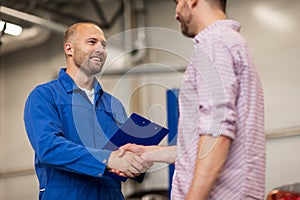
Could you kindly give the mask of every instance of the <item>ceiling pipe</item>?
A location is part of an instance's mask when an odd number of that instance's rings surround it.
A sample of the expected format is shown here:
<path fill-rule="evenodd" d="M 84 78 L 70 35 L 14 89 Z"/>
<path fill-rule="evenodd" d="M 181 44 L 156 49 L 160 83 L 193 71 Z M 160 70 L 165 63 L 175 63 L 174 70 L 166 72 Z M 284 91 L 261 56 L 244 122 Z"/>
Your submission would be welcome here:
<path fill-rule="evenodd" d="M 107 26 L 108 25 L 108 21 L 105 15 L 104 14 L 102 7 L 100 5 L 97 0 L 90 0 L 90 2 L 91 2 L 99 17 L 102 21 L 103 25 L 103 26 Z"/>
<path fill-rule="evenodd" d="M 144 0 L 135 0 L 135 10 L 136 18 L 137 34 L 137 38 L 134 43 L 134 49 L 131 53 L 131 58 L 133 63 L 137 63 L 142 61 L 146 56 L 146 49 L 145 51 L 146 45 L 146 32 L 145 30 L 146 18 L 145 14 L 146 16 L 145 4 Z"/>
<path fill-rule="evenodd" d="M 35 25 L 30 28 L 23 29 L 22 33 L 18 36 L 14 36 L 6 35 L 1 38 L 1 51 L 0 49 L 1 54 L 5 54 L 9 53 L 25 48 L 36 46 L 43 43 L 47 40 L 48 40 L 51 34 L 50 31 Z"/>
<path fill-rule="evenodd" d="M 123 0 L 124 9 L 123 14 L 122 27 L 123 31 L 108 38 L 108 41 L 111 46 L 107 49 L 111 51 L 109 52 L 107 61 L 106 62 L 106 70 L 112 66 L 116 69 L 129 69 L 137 64 L 141 64 L 144 59 L 146 58 L 147 54 L 146 47 L 147 49 L 146 40 L 145 15 L 145 11 L 144 0 Z"/>
<path fill-rule="evenodd" d="M 63 34 L 65 31 L 67 27 L 58 23 L 45 19 L 32 15 L 19 11 L 5 7 L 6 6 L 1 6 L 0 9 L 1 9 L 1 13 L 4 14 L 11 16 L 15 18 L 23 20 L 31 23 L 45 28 L 60 34 Z"/>
<path fill-rule="evenodd" d="M 62 10 L 54 6 L 44 5 L 42 3 L 41 9 L 42 7 L 43 11 L 49 12 L 57 15 L 62 18 L 66 19 L 66 18 L 71 20 L 75 22 L 85 21 L 89 21 L 93 22 L 97 24 L 103 29 L 109 29 L 115 24 L 118 19 L 122 14 L 123 9 L 124 5 L 122 0 L 117 10 L 116 11 L 108 21 L 108 19 L 105 14 L 104 10 L 101 5 L 101 3 L 96 0 L 91 0 L 88 2 L 90 2 L 95 11 L 99 18 L 99 20 L 95 20 L 87 19 L 81 16 L 69 12 L 65 12 Z"/>
<path fill-rule="evenodd" d="M 34 25 L 32 27 L 23 29 L 22 33 L 17 37 L 6 35 L 1 36 L 1 54 L 5 54 L 13 52 L 21 49 L 35 46 L 41 44 L 47 40 L 51 36 L 51 31 L 55 32 L 59 34 L 63 34 L 67 27 L 49 20 L 45 19 L 29 14 L 19 11 L 2 6 L 1 7 L 1 13 L 12 17 L 18 19 L 28 22 Z"/>
<path fill-rule="evenodd" d="M 126 75 L 126 76 L 143 75 L 148 74 L 146 75 L 156 74 L 160 74 L 164 73 L 168 74 L 175 73 L 184 73 L 186 69 L 186 66 L 181 66 L 177 67 L 176 66 L 172 67 L 159 67 L 161 68 L 155 67 L 145 69 L 144 67 L 140 68 L 139 67 L 134 69 L 134 70 L 125 69 L 107 70 L 100 74 L 102 76 L 118 77 Z"/>
<path fill-rule="evenodd" d="M 90 1 L 94 8 L 102 23 L 100 25 L 101 28 L 107 29 L 111 28 L 111 26 L 115 23 L 119 16 L 121 16 L 122 12 L 124 9 L 124 1 L 122 0 L 121 1 L 120 5 L 118 9 L 113 16 L 109 22 L 106 16 L 100 3 L 96 0 L 90 0 Z"/>

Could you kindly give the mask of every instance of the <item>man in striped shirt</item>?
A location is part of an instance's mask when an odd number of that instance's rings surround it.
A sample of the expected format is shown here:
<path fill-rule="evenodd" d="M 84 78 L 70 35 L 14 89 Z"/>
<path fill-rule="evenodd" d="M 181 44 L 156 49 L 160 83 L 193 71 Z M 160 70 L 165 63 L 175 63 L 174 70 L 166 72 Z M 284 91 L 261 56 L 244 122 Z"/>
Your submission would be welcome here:
<path fill-rule="evenodd" d="M 265 186 L 265 146 L 264 123 L 264 107 L 262 85 L 246 43 L 239 33 L 240 23 L 227 19 L 225 14 L 226 0 L 175 0 L 176 6 L 176 18 L 181 24 L 182 34 L 194 38 L 195 49 L 189 65 L 186 70 L 184 81 L 180 89 L 179 100 L 179 121 L 177 147 L 159 147 L 155 146 L 145 147 L 137 145 L 126 145 L 122 149 L 140 153 L 145 160 L 156 162 L 165 162 L 170 163 L 175 160 L 175 171 L 172 184 L 172 200 L 200 200 L 204 199 L 219 200 L 232 200 L 263 199 Z"/>

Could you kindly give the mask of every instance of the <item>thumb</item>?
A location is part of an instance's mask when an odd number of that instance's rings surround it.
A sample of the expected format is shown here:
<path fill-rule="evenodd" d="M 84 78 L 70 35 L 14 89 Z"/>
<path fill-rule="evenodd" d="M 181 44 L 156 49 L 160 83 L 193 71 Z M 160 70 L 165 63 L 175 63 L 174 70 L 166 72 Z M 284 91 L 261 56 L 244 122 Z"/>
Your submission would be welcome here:
<path fill-rule="evenodd" d="M 119 148 L 119 152 L 118 156 L 121 157 L 125 154 L 126 151 L 131 151 L 131 145 L 135 145 L 134 144 L 128 143 L 120 147 Z"/>
<path fill-rule="evenodd" d="M 144 149 L 142 145 L 138 145 L 130 143 L 129 143 L 125 145 L 124 145 L 118 149 L 120 149 L 124 155 L 124 152 L 122 151 L 129 151 L 136 154 L 141 155 L 143 152 L 144 154 Z"/>
<path fill-rule="evenodd" d="M 126 150 L 125 150 L 120 147 L 119 150 L 118 158 L 119 157 L 121 157 L 125 154 Z"/>

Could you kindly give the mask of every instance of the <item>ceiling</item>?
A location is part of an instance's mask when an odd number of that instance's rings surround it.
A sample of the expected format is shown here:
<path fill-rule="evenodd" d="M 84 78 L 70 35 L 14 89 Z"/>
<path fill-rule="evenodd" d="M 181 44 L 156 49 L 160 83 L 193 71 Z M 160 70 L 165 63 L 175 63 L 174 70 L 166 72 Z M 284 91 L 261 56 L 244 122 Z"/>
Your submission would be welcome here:
<path fill-rule="evenodd" d="M 1 0 L 1 21 L 3 21 L 19 25 L 23 28 L 22 34 L 16 37 L 8 34 L 4 34 L 4 30 L 1 30 L 0 44 L 1 48 L 0 55 L 10 53 L 23 48 L 35 46 L 42 43 L 48 39 L 49 39 L 51 31 L 61 34 L 63 34 L 68 26 L 77 22 L 86 21 L 94 22 L 99 25 L 103 29 L 109 29 L 123 16 L 124 8 L 124 0 Z"/>
<path fill-rule="evenodd" d="M 106 29 L 110 28 L 118 18 L 122 15 L 123 9 L 123 0 L 21 0 L 2 0 L 1 6 L 28 14 L 48 20 L 50 20 L 59 24 L 68 26 L 69 25 L 79 21 L 92 21 L 98 24 L 102 27 Z M 1 15 L 1 20 L 2 20 L 19 24 L 26 28 L 27 25 L 29 28 L 32 24 L 29 20 L 25 19 L 20 19 L 18 13 L 14 16 L 3 12 Z M 113 4 L 114 8 L 117 8 L 112 10 L 107 8 L 108 4 Z M 82 12 L 83 8 L 90 13 Z"/>

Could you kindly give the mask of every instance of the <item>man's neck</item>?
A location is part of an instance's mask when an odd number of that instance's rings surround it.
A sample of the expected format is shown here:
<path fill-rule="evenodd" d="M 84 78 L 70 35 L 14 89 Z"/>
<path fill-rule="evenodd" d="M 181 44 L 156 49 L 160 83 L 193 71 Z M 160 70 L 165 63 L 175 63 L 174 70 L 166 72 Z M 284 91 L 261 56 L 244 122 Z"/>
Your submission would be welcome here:
<path fill-rule="evenodd" d="M 198 25 L 198 33 L 200 32 L 215 22 L 219 20 L 225 20 L 227 19 L 226 15 L 223 11 L 219 10 L 213 10 L 208 7 L 207 8 L 207 4 L 205 8 L 205 6 L 200 8 L 200 9 L 195 15 L 196 19 L 197 17 Z"/>
<path fill-rule="evenodd" d="M 93 86 L 94 76 L 87 76 L 83 71 L 78 68 L 72 67 L 67 67 L 66 73 L 68 74 L 79 87 L 84 88 L 88 90 L 92 90 Z"/>

